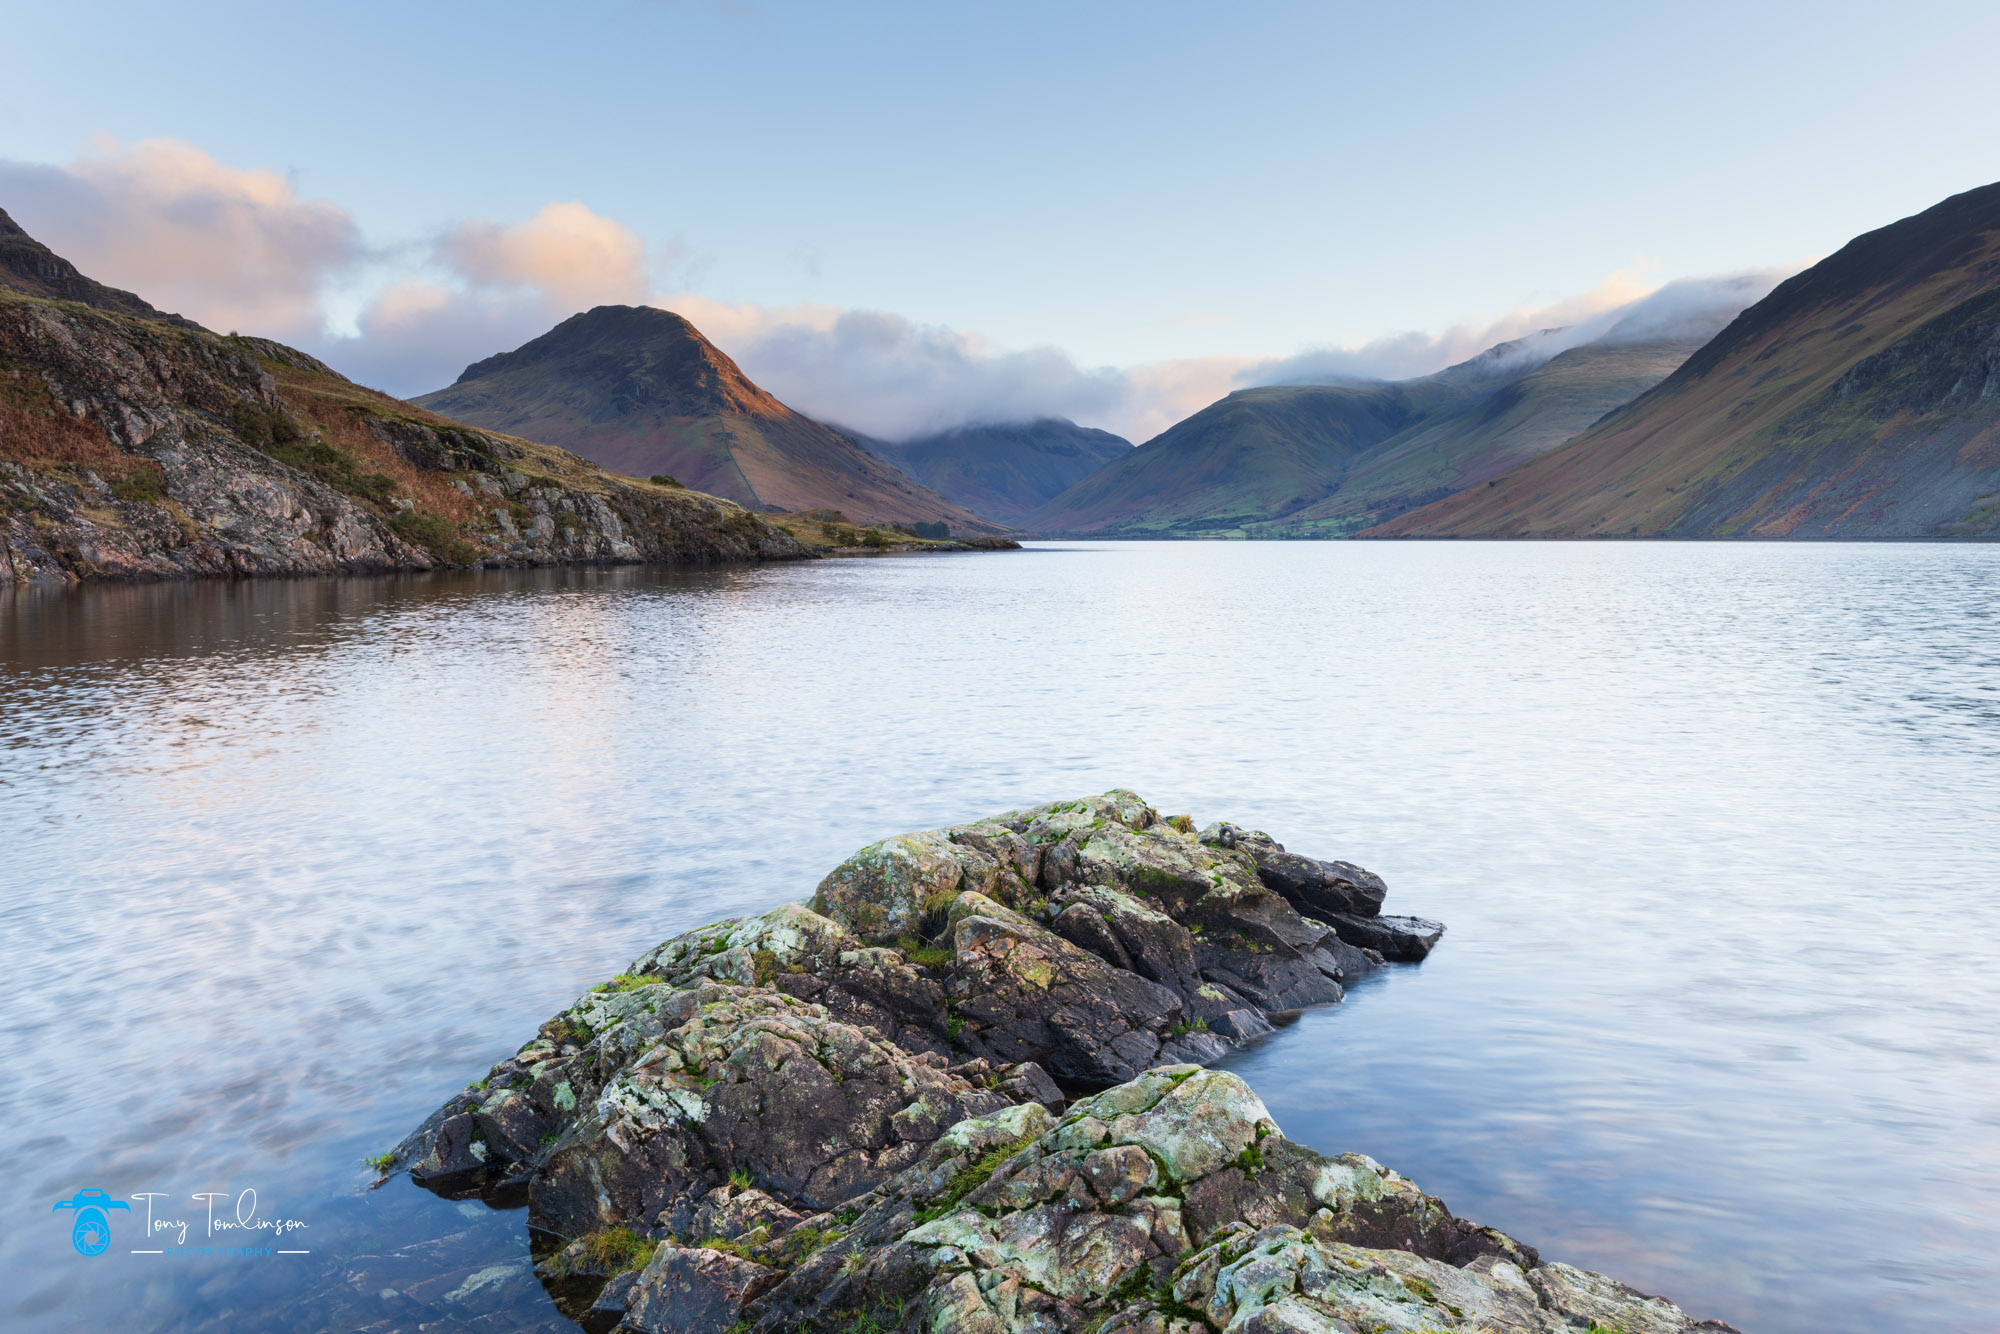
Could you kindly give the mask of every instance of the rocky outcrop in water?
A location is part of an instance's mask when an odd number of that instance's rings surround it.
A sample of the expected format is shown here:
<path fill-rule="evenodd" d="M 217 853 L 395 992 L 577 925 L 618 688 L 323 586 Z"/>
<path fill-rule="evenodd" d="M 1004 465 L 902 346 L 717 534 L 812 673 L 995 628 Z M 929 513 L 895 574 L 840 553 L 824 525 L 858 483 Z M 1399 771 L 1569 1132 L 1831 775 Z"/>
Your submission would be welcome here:
<path fill-rule="evenodd" d="M 1240 1078 L 1202 1067 L 1271 1030 L 1275 1013 L 1340 1000 L 1343 981 L 1386 960 L 1352 938 L 1366 932 L 1419 959 L 1443 928 L 1379 916 L 1385 885 L 1360 867 L 1297 856 L 1257 831 L 1164 816 L 1123 790 L 874 843 L 828 874 L 810 902 L 703 928 L 666 942 L 544 1024 L 535 1039 L 437 1111 L 394 1152 L 393 1163 L 439 1194 L 526 1203 L 540 1277 L 563 1310 L 591 1331 L 977 1331 L 1064 1334 L 1477 1329 L 1546 1332 L 1602 1327 L 1673 1334 L 1704 1328 L 1668 1303 L 1539 1257 L 1532 1248 L 1460 1218 L 1397 1174 L 1360 1155 L 1326 1156 L 1287 1140 Z"/>

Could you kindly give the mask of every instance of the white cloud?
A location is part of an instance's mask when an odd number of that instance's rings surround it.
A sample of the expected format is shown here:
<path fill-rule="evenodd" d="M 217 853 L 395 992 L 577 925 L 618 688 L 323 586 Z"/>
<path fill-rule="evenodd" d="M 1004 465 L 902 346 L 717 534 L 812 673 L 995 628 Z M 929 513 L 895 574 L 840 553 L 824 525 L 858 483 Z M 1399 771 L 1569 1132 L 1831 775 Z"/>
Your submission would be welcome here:
<path fill-rule="evenodd" d="M 1523 367 L 1545 361 L 1570 348 L 1594 342 L 1633 342 L 1653 339 L 1710 337 L 1802 265 L 1651 285 L 1638 269 L 1621 270 L 1581 296 L 1543 306 L 1520 308 L 1484 323 L 1455 325 L 1439 333 L 1405 333 L 1354 346 L 1314 349 L 1286 358 L 1269 360 L 1244 373 L 1242 384 L 1314 383 L 1359 379 L 1401 379 L 1430 374 L 1504 343 L 1519 342 L 1514 356 Z"/>
<path fill-rule="evenodd" d="M 877 437 L 903 439 L 968 423 L 1018 420 L 1024 415 L 1100 419 L 1117 416 L 1129 396 L 1128 376 L 1122 370 L 1081 368 L 1067 354 L 1053 348 L 997 349 L 978 333 L 914 323 L 894 314 L 810 306 L 779 308 L 720 304 L 689 293 L 655 299 L 654 304 L 683 315 L 728 354 L 759 384 L 801 412 Z"/>
<path fill-rule="evenodd" d="M 754 380 L 802 412 L 893 441 L 969 424 L 1061 415 L 1141 442 L 1234 390 L 1257 385 L 1414 377 L 1429 374 L 1514 340 L 1513 361 L 1523 369 L 1588 341 L 1710 336 L 1792 270 L 1776 270 L 1654 285 L 1639 268 L 1619 271 L 1580 296 L 1430 333 L 1403 333 L 1352 346 L 1314 349 L 1289 357 L 1208 356 L 1114 368 L 1085 368 L 1055 348 L 1014 351 L 995 347 L 977 333 L 912 323 L 894 315 L 817 306 L 773 307 L 722 304 L 690 293 L 653 301 L 686 317 L 735 359 Z"/>

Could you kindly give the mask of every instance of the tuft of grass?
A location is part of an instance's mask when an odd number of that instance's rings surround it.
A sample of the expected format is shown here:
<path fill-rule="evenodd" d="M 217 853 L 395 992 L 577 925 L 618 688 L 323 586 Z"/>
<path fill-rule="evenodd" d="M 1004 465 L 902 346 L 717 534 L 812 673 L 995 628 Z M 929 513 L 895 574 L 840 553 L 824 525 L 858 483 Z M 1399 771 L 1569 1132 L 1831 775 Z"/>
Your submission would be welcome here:
<path fill-rule="evenodd" d="M 950 947 L 923 943 L 914 936 L 906 935 L 896 940 L 896 947 L 910 963 L 927 968 L 947 968 L 955 959 L 955 951 Z"/>
<path fill-rule="evenodd" d="M 1191 1032 L 1205 1032 L 1209 1030 L 1205 1018 L 1197 1018 L 1193 1023 L 1179 1023 L 1169 1026 L 1168 1033 L 1170 1037 L 1179 1037 Z"/>
<path fill-rule="evenodd" d="M 157 504 L 164 498 L 164 475 L 158 464 L 148 460 L 140 460 L 131 464 L 123 475 L 107 478 L 108 484 L 115 498 L 132 503 Z"/>
<path fill-rule="evenodd" d="M 592 989 L 594 993 L 620 994 L 658 983 L 660 979 L 656 976 L 644 974 L 621 973 L 608 981 L 600 984 Z"/>
<path fill-rule="evenodd" d="M 779 1262 L 786 1267 L 795 1266 L 813 1252 L 840 1239 L 843 1233 L 837 1228 L 823 1228 L 814 1224 L 806 1224 L 795 1228 L 783 1235 L 779 1242 Z"/>
<path fill-rule="evenodd" d="M 659 1246 L 657 1239 L 640 1235 L 628 1228 L 619 1226 L 592 1233 L 583 1238 L 583 1254 L 577 1258 L 561 1252 L 548 1263 L 552 1277 L 586 1270 L 615 1274 L 637 1269 L 649 1262 Z"/>
<path fill-rule="evenodd" d="M 1235 1160 L 1236 1164 L 1244 1170 L 1247 1176 L 1254 1177 L 1258 1171 L 1266 1168 L 1266 1159 L 1259 1145 L 1254 1144 L 1244 1147 Z"/>
<path fill-rule="evenodd" d="M 394 1167 L 396 1159 L 393 1151 L 363 1158 L 364 1165 L 381 1175 L 386 1176 Z"/>
<path fill-rule="evenodd" d="M 747 1191 L 753 1188 L 753 1181 L 747 1170 L 739 1168 L 731 1171 L 728 1178 L 729 1185 L 736 1191 Z"/>
<path fill-rule="evenodd" d="M 571 1015 L 563 1014 L 547 1022 L 542 1030 L 550 1039 L 559 1045 L 570 1044 L 581 1046 L 591 1041 L 594 1035 L 590 1028 Z"/>
<path fill-rule="evenodd" d="M 654 484 L 671 488 L 685 489 L 684 484 L 668 474 L 652 474 L 648 480 Z"/>
<path fill-rule="evenodd" d="M 1029 1135 L 996 1147 L 954 1175 L 939 1195 L 934 1197 L 930 1205 L 916 1214 L 916 1222 L 920 1225 L 950 1213 L 967 1196 L 988 1182 L 1000 1166 L 1034 1142 L 1035 1136 Z"/>

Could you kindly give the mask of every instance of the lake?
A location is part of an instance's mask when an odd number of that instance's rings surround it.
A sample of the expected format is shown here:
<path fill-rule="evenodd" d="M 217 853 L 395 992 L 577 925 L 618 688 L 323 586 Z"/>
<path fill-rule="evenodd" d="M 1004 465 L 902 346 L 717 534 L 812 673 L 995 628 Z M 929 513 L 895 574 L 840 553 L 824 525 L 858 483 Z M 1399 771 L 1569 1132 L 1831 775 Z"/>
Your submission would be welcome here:
<path fill-rule="evenodd" d="M 0 1323 L 20 1330 L 386 1328 L 570 1330 L 527 1274 L 524 1215 L 442 1201 L 361 1167 L 580 992 L 672 933 L 802 897 L 851 850 L 880 837 L 1119 785 L 1167 809 L 1264 828 L 1295 851 L 1356 861 L 1389 880 L 1389 910 L 1442 918 L 1450 929 L 1429 962 L 1383 974 L 1232 1058 L 1294 1139 L 1387 1162 L 1467 1216 L 1749 1331 L 1991 1330 L 2000 1263 L 2000 547 L 1933 544 L 1182 544 L 1035 544 L 1023 552 L 686 572 L 626 569 L 0 591 L 0 1057 Z M 116 1212 L 108 1254 L 80 1257 L 56 1203 L 85 1188 L 156 1196 L 154 1222 Z M 204 1235 L 206 1207 L 231 1217 L 251 1189 L 258 1217 L 306 1224 L 243 1255 Z"/>

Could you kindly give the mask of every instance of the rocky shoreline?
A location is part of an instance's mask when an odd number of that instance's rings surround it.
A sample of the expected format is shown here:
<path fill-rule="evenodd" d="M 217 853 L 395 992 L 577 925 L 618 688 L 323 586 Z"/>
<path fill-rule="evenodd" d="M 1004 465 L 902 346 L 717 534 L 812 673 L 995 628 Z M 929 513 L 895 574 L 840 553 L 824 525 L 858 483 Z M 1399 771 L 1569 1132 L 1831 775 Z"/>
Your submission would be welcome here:
<path fill-rule="evenodd" d="M 378 1165 L 448 1197 L 526 1205 L 537 1274 L 562 1311 L 589 1331 L 967 1331 L 1051 1334 L 1471 1330 L 1643 1334 L 1729 1330 L 1461 1218 L 1398 1174 L 1358 1154 L 1327 1156 L 1286 1139 L 1240 1077 L 1203 1067 L 1273 1030 L 1273 1017 L 1342 999 L 1342 983 L 1367 970 L 1424 959 L 1444 931 L 1437 922 L 1382 915 L 1384 882 L 1354 865 L 1296 855 L 1258 831 L 1162 814 L 1120 790 L 871 844 L 833 870 L 809 903 L 715 924 L 668 940 L 543 1024 L 536 1038 L 440 1108 Z"/>

